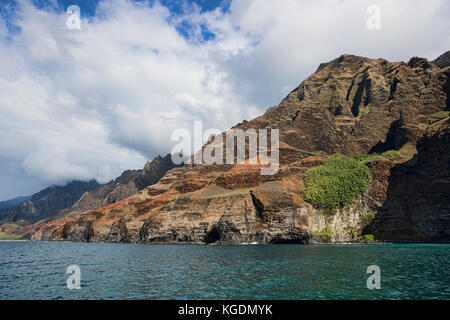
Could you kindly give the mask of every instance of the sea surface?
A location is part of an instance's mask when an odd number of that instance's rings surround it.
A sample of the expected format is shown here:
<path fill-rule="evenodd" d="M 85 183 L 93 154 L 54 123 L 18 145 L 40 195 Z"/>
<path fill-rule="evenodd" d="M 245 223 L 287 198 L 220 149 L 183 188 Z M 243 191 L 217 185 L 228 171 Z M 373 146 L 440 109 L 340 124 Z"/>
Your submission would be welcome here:
<path fill-rule="evenodd" d="M 16 242 L 0 241 L 0 299 L 450 299 L 450 244 L 386 244 L 356 245 L 273 245 L 228 246 L 164 245 L 55 242 Z M 80 289 L 68 289 L 66 281 L 72 275 L 65 272 L 70 265 L 78 265 L 81 273 Z M 377 265 L 380 269 L 380 289 L 368 289 L 366 283 L 371 274 L 366 273 L 369 265 Z"/>

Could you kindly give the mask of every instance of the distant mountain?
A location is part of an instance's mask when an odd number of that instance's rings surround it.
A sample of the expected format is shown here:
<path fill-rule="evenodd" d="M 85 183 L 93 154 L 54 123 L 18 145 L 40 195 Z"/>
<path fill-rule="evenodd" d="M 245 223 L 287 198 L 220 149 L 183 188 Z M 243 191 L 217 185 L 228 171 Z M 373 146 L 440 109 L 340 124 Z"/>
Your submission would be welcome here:
<path fill-rule="evenodd" d="M 18 205 L 0 210 L 0 223 L 7 222 L 21 221 L 25 223 L 33 223 L 49 216 L 56 211 L 72 206 L 85 192 L 98 188 L 100 185 L 97 181 L 93 180 L 87 182 L 79 181 L 73 181 L 63 186 L 52 186 L 33 194 L 29 200 L 24 201 Z"/>
<path fill-rule="evenodd" d="M 102 185 L 94 180 L 88 182 L 76 181 L 69 183 L 65 186 L 52 186 L 42 190 L 34 194 L 18 204 L 5 209 L 0 209 L 0 224 L 7 222 L 15 222 L 19 221 L 25 224 L 31 224 L 43 219 L 60 217 L 72 212 L 77 212 L 96 209 L 114 203 L 132 195 L 146 187 L 155 183 L 168 171 L 176 166 L 171 159 L 170 153 L 164 157 L 158 156 L 146 163 L 143 169 L 139 170 L 126 170 L 116 179 Z"/>
<path fill-rule="evenodd" d="M 5 209 L 13 207 L 22 203 L 27 200 L 31 200 L 31 196 L 20 196 L 15 198 L 3 201 L 0 201 L 0 209 Z"/>

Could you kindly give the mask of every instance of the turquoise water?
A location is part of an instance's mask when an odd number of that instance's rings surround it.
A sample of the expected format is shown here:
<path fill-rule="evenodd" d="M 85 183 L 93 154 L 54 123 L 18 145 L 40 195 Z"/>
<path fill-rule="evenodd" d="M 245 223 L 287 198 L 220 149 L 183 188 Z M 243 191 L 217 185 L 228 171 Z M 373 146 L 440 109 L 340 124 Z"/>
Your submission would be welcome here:
<path fill-rule="evenodd" d="M 439 244 L 316 245 L 224 246 L 157 245 L 52 242 L 0 242 L 0 299 L 450 299 L 450 245 Z M 66 268 L 74 263 L 81 268 L 81 290 L 68 290 Z M 369 265 L 378 265 L 381 270 L 381 289 L 369 290 L 366 286 L 367 275 L 366 270 Z"/>

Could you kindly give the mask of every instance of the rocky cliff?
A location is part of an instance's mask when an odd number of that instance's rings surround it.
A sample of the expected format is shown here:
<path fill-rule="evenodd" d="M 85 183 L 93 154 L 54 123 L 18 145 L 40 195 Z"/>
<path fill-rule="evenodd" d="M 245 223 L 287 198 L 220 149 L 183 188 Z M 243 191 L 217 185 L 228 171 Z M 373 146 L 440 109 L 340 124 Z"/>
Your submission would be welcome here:
<path fill-rule="evenodd" d="M 336 59 L 320 65 L 316 72 L 305 80 L 278 105 L 267 110 L 265 114 L 251 121 L 244 121 L 235 127 L 243 129 L 275 128 L 280 130 L 280 168 L 276 175 L 263 176 L 259 174 L 260 166 L 245 162 L 234 165 L 193 165 L 172 169 L 156 183 L 121 201 L 95 210 L 69 214 L 57 219 L 36 225 L 33 231 L 32 239 L 55 240 L 168 243 L 236 244 L 246 242 L 273 243 L 296 243 L 358 241 L 366 239 L 448 241 L 450 221 L 449 201 L 448 150 L 449 83 L 450 69 L 438 67 L 422 58 L 411 58 L 409 62 L 392 62 L 349 55 L 343 55 Z M 311 168 L 324 164 L 329 156 L 336 154 L 353 157 L 374 152 L 385 154 L 367 159 L 365 163 L 370 169 L 371 181 L 365 192 L 350 203 L 332 213 L 305 201 L 305 175 Z"/>
<path fill-rule="evenodd" d="M 450 241 L 450 235 L 450 118 L 448 117 L 430 126 L 425 134 L 419 141 L 417 145 L 418 153 L 411 160 L 393 167 L 388 178 L 388 187 L 385 193 L 387 198 L 378 209 L 375 218 L 367 227 L 366 232 L 377 234 L 378 239 L 418 241 Z"/>

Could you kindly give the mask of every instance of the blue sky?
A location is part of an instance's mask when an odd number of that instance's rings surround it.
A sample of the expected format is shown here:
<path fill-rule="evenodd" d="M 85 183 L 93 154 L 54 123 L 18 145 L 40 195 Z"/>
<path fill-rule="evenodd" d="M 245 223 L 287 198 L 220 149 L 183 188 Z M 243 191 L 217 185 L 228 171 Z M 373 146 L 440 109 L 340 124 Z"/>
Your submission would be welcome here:
<path fill-rule="evenodd" d="M 213 10 L 219 8 L 226 10 L 229 8 L 230 0 L 159 0 L 160 3 L 170 9 L 173 14 L 182 14 L 185 6 L 194 4 L 198 5 L 202 12 Z M 95 15 L 95 11 L 98 4 L 101 0 L 57 0 L 57 4 L 60 10 L 64 10 L 71 5 L 78 5 L 81 9 L 82 15 L 87 17 Z M 43 8 L 54 7 L 55 5 L 54 1 L 50 0 L 33 0 L 34 5 L 39 8 Z M 139 0 L 134 2 L 148 2 L 150 6 L 156 1 Z M 15 5 L 15 0 L 6 0 L 4 1 L 9 2 Z"/>
<path fill-rule="evenodd" d="M 171 14 L 175 16 L 179 15 L 183 15 L 185 9 L 196 5 L 200 10 L 200 12 L 205 12 L 219 9 L 225 12 L 228 10 L 231 0 L 158 0 L 161 4 L 170 9 Z M 81 10 L 81 16 L 88 19 L 95 16 L 97 6 L 101 0 L 33 0 L 32 3 L 38 8 L 45 10 L 50 10 L 62 13 L 71 5 L 78 5 Z M 14 16 L 13 14 L 17 5 L 17 0 L 4 0 L 6 4 L 0 5 L 0 13 L 6 21 L 10 21 Z M 177 26 L 177 29 L 182 35 L 188 38 L 190 26 L 186 23 Z M 203 34 L 205 41 L 211 38 L 215 35 L 206 29 L 202 34 Z M 134 2 L 147 3 L 150 7 L 156 2 L 153 0 L 138 0 Z M 17 31 L 17 27 L 12 23 L 8 25 L 13 31 Z"/>
<path fill-rule="evenodd" d="M 142 168 L 145 162 L 158 154 L 167 154 L 176 143 L 170 140 L 172 132 L 180 127 L 192 130 L 194 121 L 202 119 L 204 130 L 212 128 L 224 130 L 243 120 L 259 116 L 269 107 L 277 104 L 303 80 L 316 70 L 318 65 L 346 53 L 376 58 L 382 57 L 392 61 L 406 61 L 414 55 L 433 59 L 450 48 L 450 2 L 443 0 L 315 0 L 188 0 L 184 2 L 172 0 L 151 1 L 115 0 L 90 1 L 86 0 L 7 0 L 0 2 L 0 138 L 0 200 L 33 193 L 51 184 L 62 184 L 73 179 L 107 181 L 120 175 L 123 170 Z M 81 8 L 81 30 L 67 29 L 66 8 L 74 3 Z M 369 30 L 366 25 L 368 6 L 374 4 L 381 8 L 381 30 Z"/>

